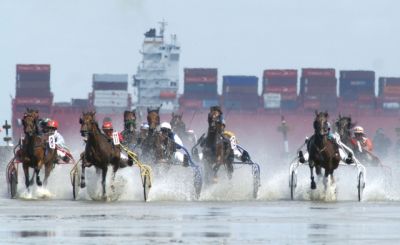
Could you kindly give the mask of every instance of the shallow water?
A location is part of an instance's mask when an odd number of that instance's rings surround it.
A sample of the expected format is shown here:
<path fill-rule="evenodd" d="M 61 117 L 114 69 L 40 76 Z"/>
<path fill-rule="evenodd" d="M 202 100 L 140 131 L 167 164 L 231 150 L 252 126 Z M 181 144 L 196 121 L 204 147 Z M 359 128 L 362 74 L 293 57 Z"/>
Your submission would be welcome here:
<path fill-rule="evenodd" d="M 178 167 L 172 168 L 167 176 L 155 175 L 148 202 L 144 203 L 138 169 L 134 168 L 119 171 L 116 178 L 114 196 L 110 195 L 110 201 L 92 201 L 100 198 L 100 181 L 93 168 L 87 171 L 87 188 L 81 191 L 77 201 L 73 201 L 69 176 L 71 165 L 57 166 L 52 173 L 47 189 L 33 188 L 28 194 L 23 185 L 22 170 L 19 177 L 18 198 L 13 200 L 8 198 L 5 184 L 1 189 L 0 204 L 0 244 L 151 244 L 344 244 L 397 244 L 400 239 L 400 208 L 399 181 L 392 176 L 398 176 L 399 171 L 396 165 L 391 166 L 390 175 L 381 169 L 367 168 L 367 182 L 362 203 L 357 201 L 356 176 L 357 172 L 352 167 L 342 167 L 335 172 L 336 192 L 334 201 L 327 201 L 321 180 L 317 183 L 320 187 L 315 191 L 309 191 L 309 168 L 302 166 L 298 172 L 298 185 L 295 195 L 295 201 L 290 200 L 288 181 L 288 165 L 271 162 L 269 164 L 261 163 L 261 186 L 258 198 L 254 201 L 252 194 L 251 169 L 246 166 L 236 166 L 233 180 L 228 180 L 225 175 L 221 176 L 218 184 L 203 189 L 199 200 L 194 200 L 191 173 L 190 169 Z M 0 182 L 5 183 L 3 167 Z M 109 185 L 106 190 L 111 193 Z"/>

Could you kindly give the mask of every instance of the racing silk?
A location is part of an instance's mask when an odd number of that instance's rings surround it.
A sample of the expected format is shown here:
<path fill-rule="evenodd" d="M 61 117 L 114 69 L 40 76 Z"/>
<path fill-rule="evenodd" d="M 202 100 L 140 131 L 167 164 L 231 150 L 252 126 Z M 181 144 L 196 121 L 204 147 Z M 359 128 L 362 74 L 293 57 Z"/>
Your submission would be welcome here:
<path fill-rule="evenodd" d="M 368 138 L 366 137 L 362 137 L 362 139 L 360 141 L 355 138 L 353 138 L 351 139 L 351 143 L 356 149 L 358 146 L 358 142 L 360 142 L 362 149 L 366 150 L 371 152 L 373 149 L 373 145 L 372 141 Z"/>
<path fill-rule="evenodd" d="M 56 130 L 55 129 L 53 136 L 54 134 L 55 140 L 56 145 L 57 145 L 63 148 L 66 148 L 65 142 L 63 136 Z"/>
<path fill-rule="evenodd" d="M 175 143 L 181 146 L 183 146 L 183 143 L 179 136 L 175 133 L 172 133 L 172 137 L 170 137 Z"/>
<path fill-rule="evenodd" d="M 240 159 L 242 155 L 242 153 L 238 150 L 237 146 L 238 142 L 234 133 L 230 131 L 226 130 L 225 130 L 223 134 L 224 137 L 230 140 L 230 144 L 234 154 L 234 156 Z"/>

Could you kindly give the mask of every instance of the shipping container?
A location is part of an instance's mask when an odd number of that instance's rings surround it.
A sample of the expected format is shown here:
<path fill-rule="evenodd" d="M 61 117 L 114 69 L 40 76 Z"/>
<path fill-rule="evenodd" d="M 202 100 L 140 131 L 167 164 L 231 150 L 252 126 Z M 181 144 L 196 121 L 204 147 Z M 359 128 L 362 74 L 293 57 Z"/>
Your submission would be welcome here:
<path fill-rule="evenodd" d="M 385 94 L 390 93 L 394 95 L 395 94 L 396 94 L 400 97 L 400 94 L 397 94 L 398 88 L 400 87 L 400 78 L 392 77 L 380 77 L 379 80 L 379 96 L 381 97 Z M 396 90 L 396 92 L 391 92 L 392 90 Z"/>
<path fill-rule="evenodd" d="M 241 94 L 252 94 L 257 95 L 258 91 L 258 90 L 257 86 L 242 86 L 228 85 L 223 87 L 223 94 L 236 94 L 234 93 Z"/>
<path fill-rule="evenodd" d="M 277 78 L 296 78 L 297 80 L 297 70 L 293 69 L 266 69 L 268 70 L 264 70 L 263 77 L 264 78 L 276 79 Z"/>
<path fill-rule="evenodd" d="M 258 77 L 254 76 L 223 76 L 223 85 L 224 89 L 226 86 L 234 86 L 253 87 L 258 87 Z"/>
<path fill-rule="evenodd" d="M 16 81 L 22 83 L 41 82 L 45 82 L 49 83 L 50 79 L 50 73 L 43 73 L 33 72 L 31 73 L 25 72 L 21 73 L 17 73 L 16 77 Z"/>
<path fill-rule="evenodd" d="M 28 89 L 22 88 L 24 89 L 17 89 L 16 92 L 16 97 L 41 97 L 39 98 L 48 97 L 52 97 L 52 93 L 48 90 L 42 89 L 34 89 L 32 88 Z"/>
<path fill-rule="evenodd" d="M 41 89 L 50 91 L 50 82 L 48 81 L 25 82 L 17 81 L 16 84 L 16 89 Z"/>
<path fill-rule="evenodd" d="M 184 93 L 195 93 L 200 92 L 213 93 L 217 94 L 217 84 L 215 83 L 208 84 L 206 83 L 194 83 L 190 84 L 185 84 L 184 87 Z"/>
<path fill-rule="evenodd" d="M 203 101 L 200 99 L 180 99 L 179 102 L 181 107 L 188 109 L 201 109 L 203 106 Z"/>
<path fill-rule="evenodd" d="M 95 107 L 103 107 L 101 106 L 108 107 L 128 107 L 129 103 L 129 95 L 127 91 L 117 91 L 95 90 L 94 93 L 93 103 Z"/>
<path fill-rule="evenodd" d="M 268 85 L 264 87 L 264 93 L 284 93 L 297 94 L 297 87 L 296 85 L 288 86 L 282 86 L 272 85 Z"/>
<path fill-rule="evenodd" d="M 100 82 L 123 83 L 127 83 L 128 81 L 128 75 L 126 74 L 93 74 L 93 82 L 97 82 L 102 83 Z"/>
<path fill-rule="evenodd" d="M 176 93 L 175 91 L 160 91 L 160 99 L 168 100 L 172 99 L 176 99 L 177 94 Z"/>
<path fill-rule="evenodd" d="M 265 93 L 264 95 L 263 93 L 264 108 L 269 109 L 280 108 L 281 106 L 281 94 L 279 93 Z"/>
<path fill-rule="evenodd" d="M 202 107 L 205 108 L 210 108 L 210 107 L 219 105 L 219 101 L 216 99 L 212 100 L 203 100 L 202 103 Z"/>
<path fill-rule="evenodd" d="M 375 81 L 375 73 L 376 72 L 372 71 L 352 70 L 350 71 L 340 71 L 340 80 L 351 80 L 349 81 L 356 80 L 360 80 Z"/>
<path fill-rule="evenodd" d="M 71 106 L 76 107 L 84 108 L 88 108 L 90 104 L 89 105 L 89 100 L 87 99 L 71 99 Z"/>
<path fill-rule="evenodd" d="M 217 77 L 218 73 L 218 70 L 215 68 L 184 68 L 184 76 L 187 77 Z"/>
<path fill-rule="evenodd" d="M 93 90 L 119 90 L 123 91 L 127 90 L 128 86 L 128 83 L 126 82 L 93 82 Z"/>
<path fill-rule="evenodd" d="M 17 64 L 16 69 L 18 74 L 19 73 L 50 73 L 50 65 L 46 64 Z"/>
<path fill-rule="evenodd" d="M 326 78 L 330 77 L 331 78 L 335 78 L 335 69 L 330 68 L 326 69 L 308 68 L 303 68 L 302 71 L 302 78 L 309 78 L 313 77 Z"/>

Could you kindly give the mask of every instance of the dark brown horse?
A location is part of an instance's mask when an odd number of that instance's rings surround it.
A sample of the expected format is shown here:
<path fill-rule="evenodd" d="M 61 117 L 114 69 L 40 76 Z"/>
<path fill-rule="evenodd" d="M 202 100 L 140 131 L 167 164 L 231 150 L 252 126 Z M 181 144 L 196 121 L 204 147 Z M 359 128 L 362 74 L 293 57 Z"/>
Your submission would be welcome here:
<path fill-rule="evenodd" d="M 53 167 L 53 163 L 57 160 L 57 154 L 55 149 L 51 149 L 49 145 L 47 140 L 49 135 L 45 134 L 40 136 L 38 133 L 38 121 L 39 115 L 37 110 L 27 109 L 27 111 L 24 115 L 22 121 L 24 129 L 24 133 L 25 137 L 22 143 L 21 159 L 23 164 L 23 168 L 25 176 L 25 184 L 27 189 L 29 190 L 29 186 L 33 183 L 33 179 L 36 174 L 36 184 L 41 187 L 42 185 L 39 174 L 40 170 L 44 165 L 45 171 L 44 185 L 47 186 L 47 180 Z M 34 169 L 34 173 L 31 180 L 29 178 L 29 169 L 30 167 Z"/>
<path fill-rule="evenodd" d="M 223 118 L 223 114 L 219 106 L 212 106 L 208 115 L 208 128 L 207 135 L 205 139 L 201 145 L 203 148 L 203 154 L 205 161 L 205 174 L 207 182 L 211 182 L 209 180 L 211 170 L 212 170 L 214 181 L 215 183 L 217 180 L 217 174 L 219 169 L 222 165 L 226 166 L 229 179 L 232 177 L 233 169 L 233 152 L 230 143 L 230 141 L 224 138 L 223 133 L 225 127 L 225 123 Z"/>
<path fill-rule="evenodd" d="M 172 117 L 170 123 L 173 131 L 179 135 L 181 137 L 185 137 L 186 133 L 186 126 L 182 118 L 183 118 L 183 113 L 179 114 L 172 113 L 171 115 Z"/>
<path fill-rule="evenodd" d="M 81 155 L 82 161 L 82 165 L 81 188 L 84 188 L 86 186 L 85 181 L 85 167 L 95 166 L 95 168 L 102 171 L 102 198 L 105 199 L 106 197 L 106 177 L 109 165 L 113 166 L 113 179 L 118 168 L 126 167 L 127 165 L 122 164 L 120 160 L 120 147 L 113 144 L 112 140 L 102 133 L 95 118 L 95 112 L 84 112 L 79 122 L 81 125 L 80 131 L 82 136 L 86 138 L 86 144 L 84 153 Z"/>
<path fill-rule="evenodd" d="M 324 174 L 325 180 L 324 178 L 325 188 L 329 176 L 334 183 L 333 174 L 334 170 L 339 166 L 340 158 L 338 146 L 333 141 L 328 138 L 329 131 L 328 126 L 328 118 L 329 116 L 327 112 L 319 112 L 315 111 L 316 116 L 313 124 L 314 130 L 314 134 L 309 140 L 307 144 L 307 149 L 309 153 L 309 162 L 311 177 L 311 189 L 315 189 L 316 185 L 314 179 L 313 170 L 314 166 L 316 168 L 316 172 L 319 176 L 321 173 L 321 166 L 325 170 Z"/>
<path fill-rule="evenodd" d="M 124 114 L 124 129 L 121 133 L 124 139 L 122 143 L 123 144 L 129 147 L 127 148 L 133 149 L 136 144 L 137 144 L 136 127 L 136 111 L 134 110 L 132 111 L 125 111 Z"/>
<path fill-rule="evenodd" d="M 156 149 L 155 145 L 159 132 L 160 118 L 159 113 L 160 107 L 156 107 L 158 108 L 148 108 L 147 111 L 148 111 L 147 120 L 149 127 L 146 137 L 141 144 L 140 149 L 141 147 L 141 157 L 145 160 L 143 161 L 147 161 L 151 162 L 155 160 L 156 153 Z"/>
<path fill-rule="evenodd" d="M 352 129 L 355 125 L 355 123 L 353 123 L 351 117 L 349 116 L 344 116 L 339 115 L 339 118 L 336 120 L 335 125 L 335 130 L 339 135 L 342 142 L 346 145 L 350 147 L 351 147 L 351 143 L 350 143 L 352 131 Z"/>

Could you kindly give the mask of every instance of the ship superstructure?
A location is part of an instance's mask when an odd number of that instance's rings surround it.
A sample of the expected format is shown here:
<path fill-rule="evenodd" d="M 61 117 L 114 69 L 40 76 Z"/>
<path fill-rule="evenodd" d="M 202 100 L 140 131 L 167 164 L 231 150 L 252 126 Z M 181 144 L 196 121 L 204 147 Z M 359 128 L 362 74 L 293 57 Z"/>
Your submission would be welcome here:
<path fill-rule="evenodd" d="M 136 106 L 139 108 L 152 107 L 160 106 L 162 103 L 161 111 L 171 111 L 176 110 L 179 106 L 177 97 L 179 77 L 179 69 L 180 47 L 177 43 L 176 35 L 171 35 L 171 42 L 166 42 L 164 35 L 166 22 L 160 22 L 160 29 L 158 34 L 156 29 L 151 29 L 143 35 L 145 36 L 141 52 L 142 56 L 142 60 L 134 77 L 134 85 L 137 89 L 138 99 Z"/>

